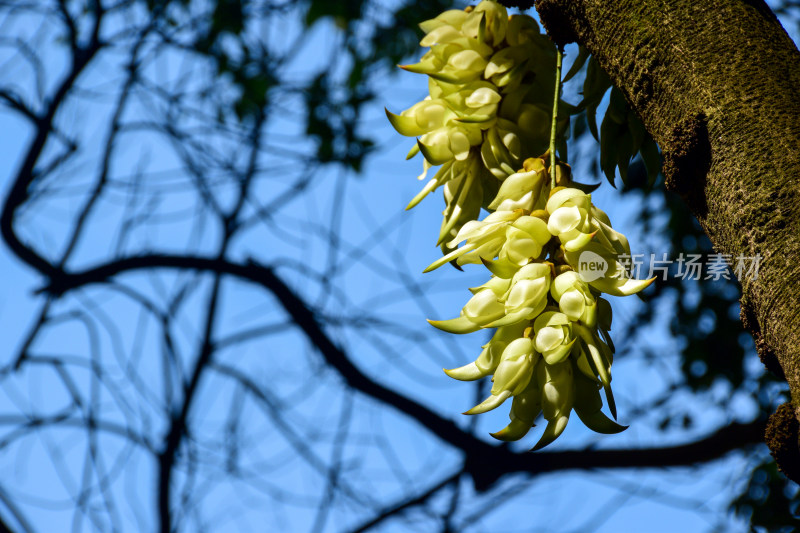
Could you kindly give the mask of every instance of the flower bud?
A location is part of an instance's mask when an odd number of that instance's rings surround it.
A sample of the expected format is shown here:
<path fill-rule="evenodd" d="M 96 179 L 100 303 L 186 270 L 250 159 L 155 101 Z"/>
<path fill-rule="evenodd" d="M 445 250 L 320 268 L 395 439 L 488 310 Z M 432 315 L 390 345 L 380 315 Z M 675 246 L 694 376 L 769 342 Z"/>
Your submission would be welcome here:
<path fill-rule="evenodd" d="M 481 157 L 486 168 L 498 179 L 505 180 L 509 175 L 514 174 L 516 168 L 519 168 L 522 155 L 522 147 L 517 126 L 512 122 L 498 117 L 494 125 L 486 130 L 486 134 L 481 147 Z"/>
<path fill-rule="evenodd" d="M 602 298 L 597 298 L 598 310 L 598 327 L 602 330 L 610 331 L 611 327 L 613 315 L 612 310 L 610 303 L 606 300 Z"/>
<path fill-rule="evenodd" d="M 452 378 L 464 381 L 469 381 L 476 380 L 494 373 L 498 366 L 502 355 L 506 347 L 510 342 L 521 337 L 527 324 L 521 323 L 510 326 L 498 328 L 488 343 L 483 346 L 480 354 L 475 361 L 461 367 L 449 370 L 445 369 L 445 373 Z"/>
<path fill-rule="evenodd" d="M 471 289 L 473 296 L 462 309 L 459 317 L 453 319 L 440 321 L 428 320 L 430 324 L 444 331 L 460 334 L 474 332 L 496 319 L 503 316 L 505 312 L 504 305 L 499 299 L 508 289 L 512 281 L 494 277 L 480 287 Z"/>
<path fill-rule="evenodd" d="M 478 39 L 492 46 L 498 46 L 503 40 L 505 36 L 508 22 L 508 16 L 506 8 L 502 5 L 492 0 L 482 0 L 466 18 L 462 26 L 462 30 L 464 34 L 475 39 Z"/>
<path fill-rule="evenodd" d="M 506 36 L 507 42 L 512 46 L 517 46 L 541 37 L 540 29 L 538 23 L 531 17 L 524 15 L 512 15 L 509 19 Z"/>
<path fill-rule="evenodd" d="M 482 205 L 483 192 L 479 174 L 477 157 L 469 157 L 464 175 L 448 180 L 444 187 L 444 196 L 446 207 L 443 213 L 443 219 L 437 244 L 443 246 L 443 253 L 446 254 L 450 251 L 443 244 L 452 239 L 468 221 L 477 219 Z"/>
<path fill-rule="evenodd" d="M 511 342 L 504 350 L 499 364 L 494 374 L 491 395 L 478 405 L 469 410 L 465 414 L 479 414 L 494 409 L 504 402 L 509 397 L 521 393 L 527 386 L 533 374 L 533 370 L 536 362 L 536 356 L 531 339 L 527 337 L 522 337 Z"/>
<path fill-rule="evenodd" d="M 503 181 L 497 194 L 489 207 L 490 209 L 505 210 L 523 209 L 529 212 L 544 207 L 542 193 L 547 184 L 547 177 L 545 169 L 527 172 L 523 171 L 512 174 Z"/>
<path fill-rule="evenodd" d="M 549 111 L 532 104 L 523 104 L 520 109 L 520 113 L 516 118 L 517 125 L 528 143 L 533 144 L 539 144 L 542 149 L 546 147 L 546 142 L 549 142 L 549 136 L 551 125 L 551 115 Z"/>
<path fill-rule="evenodd" d="M 574 401 L 574 392 L 572 368 L 571 362 L 565 361 L 554 365 L 540 363 L 536 368 L 536 379 L 542 388 L 542 409 L 545 419 L 549 421 L 542 436 L 532 450 L 539 450 L 552 442 L 563 432 L 567 425 Z"/>
<path fill-rule="evenodd" d="M 496 256 L 506 241 L 506 227 L 521 216 L 520 212 L 498 211 L 489 215 L 482 221 L 471 220 L 465 223 L 459 230 L 454 239 L 447 244 L 451 247 L 455 246 L 462 241 L 466 241 L 465 245 L 456 249 L 429 265 L 423 272 L 429 272 L 450 261 L 456 260 L 459 265 L 471 263 L 481 263 L 481 259 L 490 260 Z"/>
<path fill-rule="evenodd" d="M 527 386 L 520 394 L 514 396 L 509 415 L 511 422 L 503 429 L 497 432 L 491 434 L 494 438 L 504 441 L 513 441 L 518 440 L 525 436 L 533 425 L 536 418 L 541 412 L 541 388 L 534 378 L 532 377 Z"/>
<path fill-rule="evenodd" d="M 580 419 L 588 428 L 598 433 L 609 434 L 619 433 L 627 428 L 609 419 L 601 410 L 602 406 L 602 402 L 596 382 L 590 379 L 586 379 L 583 375 L 577 374 L 574 377 L 575 398 L 574 409 Z"/>
<path fill-rule="evenodd" d="M 464 245 L 450 252 L 427 267 L 423 272 L 429 272 L 454 259 L 460 265 L 472 263 L 476 264 L 490 262 L 498 256 L 502 264 L 511 266 L 514 271 L 533 260 L 537 260 L 542 253 L 542 247 L 552 238 L 545 223 L 540 218 L 521 215 L 523 211 L 495 211 L 481 221 L 470 221 L 462 226 L 455 238 L 447 244 L 450 248 L 462 241 L 466 241 Z"/>
<path fill-rule="evenodd" d="M 460 30 L 468 15 L 464 10 L 451 9 L 442 13 L 433 19 L 427 20 L 419 24 L 419 26 L 426 34 L 442 26 L 450 26 L 455 29 Z"/>

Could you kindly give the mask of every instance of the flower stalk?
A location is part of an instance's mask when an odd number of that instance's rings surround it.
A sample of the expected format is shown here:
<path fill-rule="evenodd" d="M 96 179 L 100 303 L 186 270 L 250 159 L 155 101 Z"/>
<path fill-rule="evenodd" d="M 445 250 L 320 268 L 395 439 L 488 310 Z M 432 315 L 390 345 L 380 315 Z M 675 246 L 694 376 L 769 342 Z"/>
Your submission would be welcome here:
<path fill-rule="evenodd" d="M 561 48 L 557 47 L 556 52 L 555 86 L 553 103 L 549 145 L 550 161 L 550 169 L 551 187 L 553 190 L 556 186 L 556 144 L 557 130 L 558 110 L 561 92 L 561 80 L 563 53 Z"/>

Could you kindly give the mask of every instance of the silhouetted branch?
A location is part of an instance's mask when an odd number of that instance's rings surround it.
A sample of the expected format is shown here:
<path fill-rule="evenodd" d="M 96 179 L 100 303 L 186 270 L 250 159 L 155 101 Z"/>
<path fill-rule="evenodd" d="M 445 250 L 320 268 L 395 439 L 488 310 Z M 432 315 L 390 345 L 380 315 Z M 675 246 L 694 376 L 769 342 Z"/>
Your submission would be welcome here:
<path fill-rule="evenodd" d="M 95 10 L 90 42 L 81 47 L 74 42 L 71 51 L 71 67 L 48 102 L 46 110 L 37 117 L 35 133 L 22 164 L 6 197 L 0 217 L 0 232 L 5 242 L 17 257 L 42 274 L 49 275 L 55 272 L 54 265 L 19 239 L 13 228 L 15 211 L 28 199 L 30 188 L 35 177 L 34 169 L 52 129 L 53 119 L 65 98 L 82 72 L 102 46 L 99 35 L 103 12 L 98 3 Z"/>
<path fill-rule="evenodd" d="M 443 418 L 424 406 L 378 383 L 360 371 L 341 348 L 337 346 L 323 330 L 315 314 L 297 294 L 269 267 L 250 262 L 243 264 L 212 258 L 151 254 L 119 259 L 87 270 L 64 274 L 42 289 L 43 292 L 60 295 L 69 290 L 94 283 L 103 283 L 120 274 L 143 269 L 174 268 L 227 274 L 262 286 L 270 292 L 331 366 L 338 371 L 351 387 L 411 417 L 443 441 L 467 453 L 466 472 L 473 475 L 479 488 L 485 489 L 505 473 L 520 472 L 537 474 L 559 470 L 579 469 L 687 466 L 716 459 L 745 445 L 759 443 L 763 437 L 764 422 L 759 420 L 746 424 L 734 423 L 703 439 L 684 445 L 670 447 L 614 450 L 551 452 L 540 452 L 533 454 L 517 454 L 502 446 L 493 446 L 460 429 L 450 420 Z M 484 460 L 489 456 L 493 457 L 491 464 Z"/>
<path fill-rule="evenodd" d="M 361 533 L 374 527 L 390 517 L 397 515 L 407 509 L 424 503 L 441 490 L 450 485 L 458 482 L 459 478 L 463 475 L 463 471 L 459 471 L 452 475 L 448 476 L 425 491 L 411 498 L 403 500 L 380 511 L 378 515 L 366 522 L 352 529 L 352 533 Z"/>

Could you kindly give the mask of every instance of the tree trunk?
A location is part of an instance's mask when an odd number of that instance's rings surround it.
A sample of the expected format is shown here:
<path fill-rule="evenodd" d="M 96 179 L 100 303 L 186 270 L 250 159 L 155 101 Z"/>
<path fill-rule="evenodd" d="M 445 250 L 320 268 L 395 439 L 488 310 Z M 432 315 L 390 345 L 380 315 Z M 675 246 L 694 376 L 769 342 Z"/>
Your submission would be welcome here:
<path fill-rule="evenodd" d="M 771 417 L 766 439 L 780 467 L 793 480 L 800 481 L 798 422 L 800 413 L 800 213 L 800 53 L 765 3 L 760 0 L 619 0 L 537 0 L 536 6 L 546 30 L 559 46 L 574 41 L 585 46 L 622 91 L 664 153 L 666 186 L 680 194 L 701 224 L 718 252 L 735 257 L 761 255 L 758 279 L 742 276 L 742 319 L 755 338 L 760 358 L 770 369 L 784 375 L 790 387 L 792 401 Z"/>

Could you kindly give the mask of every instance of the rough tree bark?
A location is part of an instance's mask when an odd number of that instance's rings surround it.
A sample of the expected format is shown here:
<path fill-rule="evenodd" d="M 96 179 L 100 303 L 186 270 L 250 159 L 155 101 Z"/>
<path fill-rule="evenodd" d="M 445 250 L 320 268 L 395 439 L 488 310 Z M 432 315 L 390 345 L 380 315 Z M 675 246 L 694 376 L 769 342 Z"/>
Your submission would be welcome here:
<path fill-rule="evenodd" d="M 537 0 L 535 5 L 545 28 L 558 46 L 576 41 L 587 48 L 624 94 L 664 153 L 666 186 L 681 195 L 706 232 L 719 253 L 762 257 L 758 279 L 741 279 L 743 294 L 741 304 L 743 323 L 753 334 L 761 360 L 769 369 L 785 377 L 791 389 L 791 404 L 784 404 L 771 418 L 765 438 L 782 471 L 794 481 L 800 482 L 798 427 L 800 414 L 800 213 L 800 53 L 763 0 Z"/>

